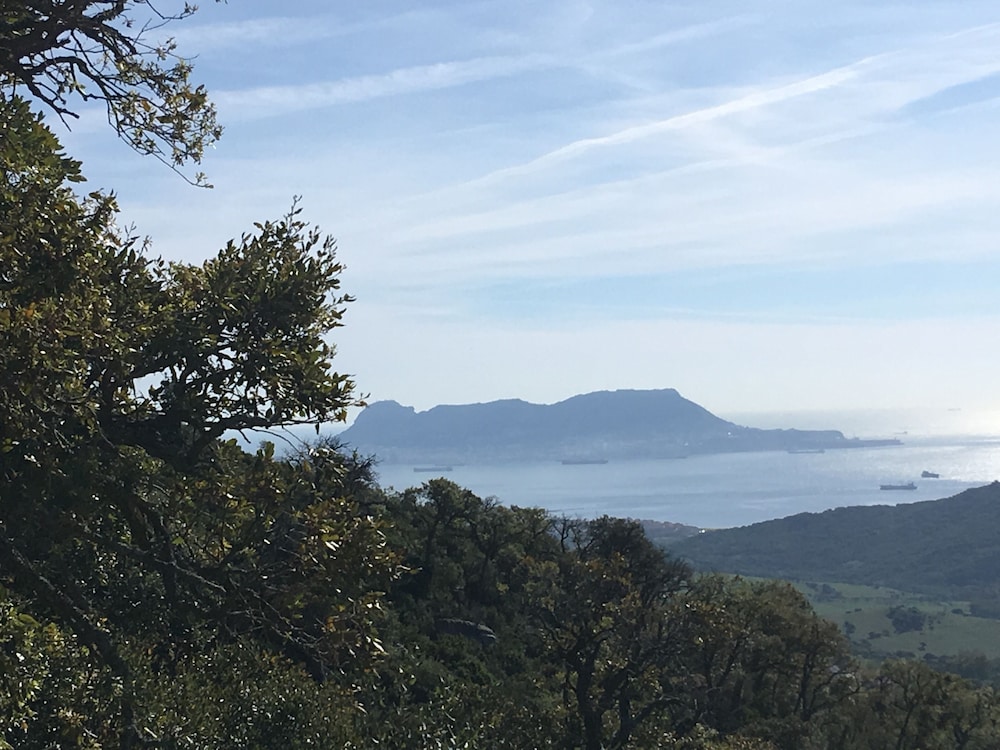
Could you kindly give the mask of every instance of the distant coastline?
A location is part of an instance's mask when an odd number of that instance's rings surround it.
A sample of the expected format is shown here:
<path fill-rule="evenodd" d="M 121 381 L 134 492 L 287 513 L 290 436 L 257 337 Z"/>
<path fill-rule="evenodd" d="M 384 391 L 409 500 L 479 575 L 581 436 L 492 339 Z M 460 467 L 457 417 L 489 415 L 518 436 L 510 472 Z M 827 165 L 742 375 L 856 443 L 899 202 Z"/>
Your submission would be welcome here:
<path fill-rule="evenodd" d="M 468 464 L 556 461 L 566 465 L 597 464 L 621 460 L 675 458 L 699 455 L 761 451 L 784 451 L 796 453 L 816 453 L 832 450 L 901 445 L 899 438 L 848 438 L 838 429 L 798 429 L 750 427 L 722 419 L 671 389 L 604 391 L 579 395 L 551 405 L 533 404 L 515 399 L 476 404 L 438 406 L 422 412 L 393 401 L 374 402 L 338 438 L 350 448 L 378 458 L 383 463 L 410 464 L 420 470 Z"/>
<path fill-rule="evenodd" d="M 759 411 L 731 411 L 719 415 L 726 419 L 741 424 L 750 424 L 764 429 L 797 427 L 803 429 L 834 425 L 848 436 L 860 435 L 872 437 L 898 437 L 909 443 L 915 439 L 931 439 L 956 436 L 971 437 L 994 437 L 1000 428 L 1000 409 L 964 409 L 924 406 L 905 408 L 852 408 L 836 410 Z"/>

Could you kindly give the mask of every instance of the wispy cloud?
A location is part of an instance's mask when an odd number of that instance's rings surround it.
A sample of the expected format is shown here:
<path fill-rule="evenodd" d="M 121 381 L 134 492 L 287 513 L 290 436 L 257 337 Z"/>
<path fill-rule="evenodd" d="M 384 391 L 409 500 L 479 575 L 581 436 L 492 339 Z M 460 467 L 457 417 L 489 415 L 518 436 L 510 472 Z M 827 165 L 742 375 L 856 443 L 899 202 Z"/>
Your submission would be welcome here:
<path fill-rule="evenodd" d="M 369 75 L 318 83 L 221 91 L 214 96 L 221 111 L 231 117 L 265 117 L 293 112 L 455 87 L 497 78 L 511 76 L 552 64 L 551 60 L 540 54 L 521 57 L 491 57 L 431 64 L 398 69 L 383 74 Z"/>
<path fill-rule="evenodd" d="M 286 17 L 271 17 L 247 19 L 238 21 L 198 24 L 196 15 L 194 20 L 186 25 L 165 27 L 165 31 L 171 32 L 183 55 L 188 50 L 204 55 L 206 51 L 237 48 L 243 52 L 251 47 L 257 50 L 270 47 L 283 47 L 306 44 L 317 40 L 328 39 L 352 33 L 357 28 L 345 24 L 339 25 L 324 17 L 312 17 L 305 24 L 302 18 Z"/>
<path fill-rule="evenodd" d="M 923 131 L 895 115 L 914 101 L 1000 66 L 1000 56 L 991 50 L 997 30 L 986 26 L 964 35 L 939 35 L 816 74 L 734 93 L 715 92 L 716 103 L 598 135 L 577 139 L 521 163 L 491 171 L 480 177 L 396 204 L 397 216 L 382 215 L 378 231 L 404 265 L 414 258 L 412 282 L 438 272 L 454 280 L 505 273 L 511 276 L 601 273 L 605 265 L 586 261 L 601 259 L 632 273 L 735 263 L 816 262 L 868 263 L 908 257 L 976 256 L 988 250 L 970 236 L 951 243 L 930 244 L 924 221 L 929 215 L 958 218 L 1000 199 L 988 170 L 939 162 L 934 153 L 946 136 Z M 868 229 L 904 233 L 909 242 L 880 241 L 879 253 L 853 241 L 836 250 L 837 237 Z"/>
<path fill-rule="evenodd" d="M 299 3 L 297 13 L 285 15 L 267 15 L 231 20 L 233 15 L 231 7 L 219 12 L 205 6 L 190 19 L 182 23 L 163 26 L 163 31 L 177 41 L 182 54 L 189 50 L 201 56 L 212 52 L 237 50 L 240 55 L 251 49 L 259 54 L 263 50 L 278 48 L 301 48 L 321 40 L 344 39 L 382 33 L 387 29 L 402 26 L 419 27 L 428 22 L 427 11 L 420 9 L 409 9 L 394 13 L 364 15 L 343 13 L 324 3 L 316 3 L 311 10 L 308 3 Z M 271 11 L 274 7 L 268 2 L 265 7 Z"/>
<path fill-rule="evenodd" d="M 759 18 L 750 14 L 742 14 L 685 26 L 649 36 L 636 41 L 631 41 L 603 50 L 599 50 L 593 55 L 597 59 L 609 60 L 619 57 L 644 54 L 679 44 L 702 40 L 741 29 L 753 23 L 758 22 Z"/>
<path fill-rule="evenodd" d="M 864 67 L 867 61 L 861 62 L 789 83 L 755 91 L 723 103 L 659 120 L 632 126 L 609 134 L 580 139 L 548 152 L 526 163 L 495 171 L 480 179 L 487 181 L 522 175 L 558 162 L 578 157 L 594 150 L 625 145 L 671 132 L 705 125 L 715 120 L 765 107 L 797 97 L 813 94 L 843 84 L 856 76 L 859 69 Z"/>
<path fill-rule="evenodd" d="M 901 5 L 766 0 L 750 9 L 735 0 L 659 4 L 628 0 L 558 0 L 538 7 L 524 0 L 436 1 L 415 11 L 395 2 L 332 11 L 326 2 L 307 0 L 273 18 L 273 4 L 244 0 L 244 19 L 196 28 L 181 43 L 202 53 L 228 135 L 206 167 L 219 190 L 193 198 L 184 223 L 160 182 L 111 165 L 139 186 L 122 185 L 122 199 L 167 254 L 191 253 L 285 209 L 291 194 L 305 194 L 305 211 L 339 236 L 348 268 L 344 284 L 362 300 L 352 310 L 342 349 L 368 389 L 417 404 L 500 396 L 559 397 L 596 387 L 636 387 L 709 383 L 714 391 L 773 388 L 775 374 L 753 363 L 805 351 L 780 389 L 782 398 L 807 384 L 830 395 L 851 390 L 894 396 L 900 362 L 915 393 L 951 376 L 944 365 L 924 369 L 927 336 L 973 348 L 999 331 L 995 318 L 969 321 L 968 274 L 938 272 L 959 258 L 987 276 L 999 266 L 1000 186 L 993 173 L 1000 158 L 1000 13 L 991 0 L 954 4 L 917 0 Z M 873 277 L 891 284 L 903 276 L 915 291 L 890 310 Z M 402 393 L 398 373 L 419 361 L 421 397 Z M 844 373 L 842 361 L 870 362 L 882 356 L 887 365 Z M 980 345 L 977 368 L 988 372 L 997 358 Z M 848 304 L 877 322 L 840 319 Z M 886 319 L 912 317 L 934 297 L 934 314 L 910 321 Z M 977 289 L 977 310 L 985 310 L 989 290 Z M 74 134 L 74 147 L 90 138 L 86 126 Z M 986 393 L 970 374 L 961 385 Z M 607 353 L 595 371 L 593 350 Z M 934 294 L 920 290 L 925 271 Z"/>
<path fill-rule="evenodd" d="M 615 132 L 579 139 L 549 151 L 527 162 L 494 171 L 480 178 L 484 182 L 516 177 L 585 155 L 591 151 L 628 145 L 672 132 L 702 129 L 716 121 L 770 108 L 789 101 L 844 88 L 851 82 L 856 86 L 842 95 L 827 97 L 848 108 L 840 113 L 840 122 L 852 118 L 849 127 L 858 128 L 877 116 L 911 112 L 914 104 L 931 98 L 943 91 L 980 82 L 992 81 L 1000 67 L 1000 56 L 995 51 L 1000 38 L 1000 25 L 988 25 L 957 34 L 944 35 L 916 49 L 895 50 L 862 59 L 825 72 L 769 86 L 759 87 L 717 104 L 620 129 Z M 829 110 L 820 103 L 813 111 L 813 119 L 807 116 L 799 123 L 806 125 Z"/>

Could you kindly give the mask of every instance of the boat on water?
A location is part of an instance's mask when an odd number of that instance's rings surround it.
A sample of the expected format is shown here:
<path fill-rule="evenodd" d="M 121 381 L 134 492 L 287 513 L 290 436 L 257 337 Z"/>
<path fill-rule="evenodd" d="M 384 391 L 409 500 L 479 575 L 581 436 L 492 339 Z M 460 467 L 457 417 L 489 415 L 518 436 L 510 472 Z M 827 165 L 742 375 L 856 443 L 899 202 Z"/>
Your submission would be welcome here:
<path fill-rule="evenodd" d="M 916 490 L 916 484 L 912 481 L 905 484 L 884 484 L 880 485 L 880 490 Z"/>
<path fill-rule="evenodd" d="M 414 467 L 413 471 L 417 473 L 444 473 L 453 471 L 453 466 L 422 466 L 420 467 Z"/>
<path fill-rule="evenodd" d="M 925 470 L 921 474 L 921 478 L 940 478 L 940 475 L 941 474 Z"/>
<path fill-rule="evenodd" d="M 569 458 L 567 459 L 562 459 L 561 462 L 564 465 L 592 465 L 607 464 L 609 459 L 601 458 Z"/>

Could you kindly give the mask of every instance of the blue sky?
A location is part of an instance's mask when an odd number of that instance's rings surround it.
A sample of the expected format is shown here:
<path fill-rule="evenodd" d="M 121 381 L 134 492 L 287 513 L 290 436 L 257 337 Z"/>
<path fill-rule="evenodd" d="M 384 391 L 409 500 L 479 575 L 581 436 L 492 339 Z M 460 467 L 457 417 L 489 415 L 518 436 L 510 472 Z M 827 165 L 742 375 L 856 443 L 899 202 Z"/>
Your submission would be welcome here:
<path fill-rule="evenodd" d="M 338 238 L 346 290 L 358 298 L 336 336 L 338 369 L 352 373 L 372 400 L 391 398 L 417 408 L 514 397 L 546 403 L 596 389 L 672 387 L 715 412 L 929 406 L 970 410 L 1000 408 L 1000 249 L 1000 6 L 992 2 L 660 2 L 610 1 L 364 3 L 237 1 L 205 4 L 194 17 L 169 28 L 212 93 L 227 132 L 202 165 L 216 189 L 193 189 L 157 162 L 135 156 L 115 140 L 98 113 L 88 113 L 63 140 L 84 162 L 90 186 L 116 190 L 127 222 L 152 238 L 154 252 L 170 259 L 201 260 L 260 220 L 280 216 L 300 194 L 305 217 Z"/>

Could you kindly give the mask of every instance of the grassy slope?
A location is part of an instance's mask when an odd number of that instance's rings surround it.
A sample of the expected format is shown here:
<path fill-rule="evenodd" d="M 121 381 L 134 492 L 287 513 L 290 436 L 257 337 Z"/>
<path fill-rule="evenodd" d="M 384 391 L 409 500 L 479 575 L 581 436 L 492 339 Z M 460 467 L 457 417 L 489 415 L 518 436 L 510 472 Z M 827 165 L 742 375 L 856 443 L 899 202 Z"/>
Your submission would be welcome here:
<path fill-rule="evenodd" d="M 990 658 L 1000 658 L 1000 620 L 970 616 L 968 602 L 943 600 L 884 587 L 876 587 L 853 584 L 808 582 L 796 584 L 809 598 L 817 613 L 844 628 L 846 622 L 851 624 L 849 637 L 859 653 L 879 658 L 899 655 L 921 658 L 925 655 L 954 656 L 964 652 L 979 652 Z M 921 629 L 898 633 L 888 614 L 893 607 L 915 608 L 927 617 Z"/>
<path fill-rule="evenodd" d="M 736 529 L 720 530 L 664 542 L 671 552 L 691 562 L 697 569 L 792 580 L 809 597 L 818 613 L 844 628 L 858 652 L 876 658 L 891 656 L 956 656 L 964 652 L 979 652 L 992 659 L 1000 659 L 1000 620 L 971 616 L 971 601 L 979 603 L 976 612 L 1000 609 L 1000 485 L 995 483 L 942 500 L 901 505 L 842 508 L 817 514 L 803 514 Z M 924 617 L 917 629 L 900 632 L 889 616 L 894 608 L 914 609 Z"/>

